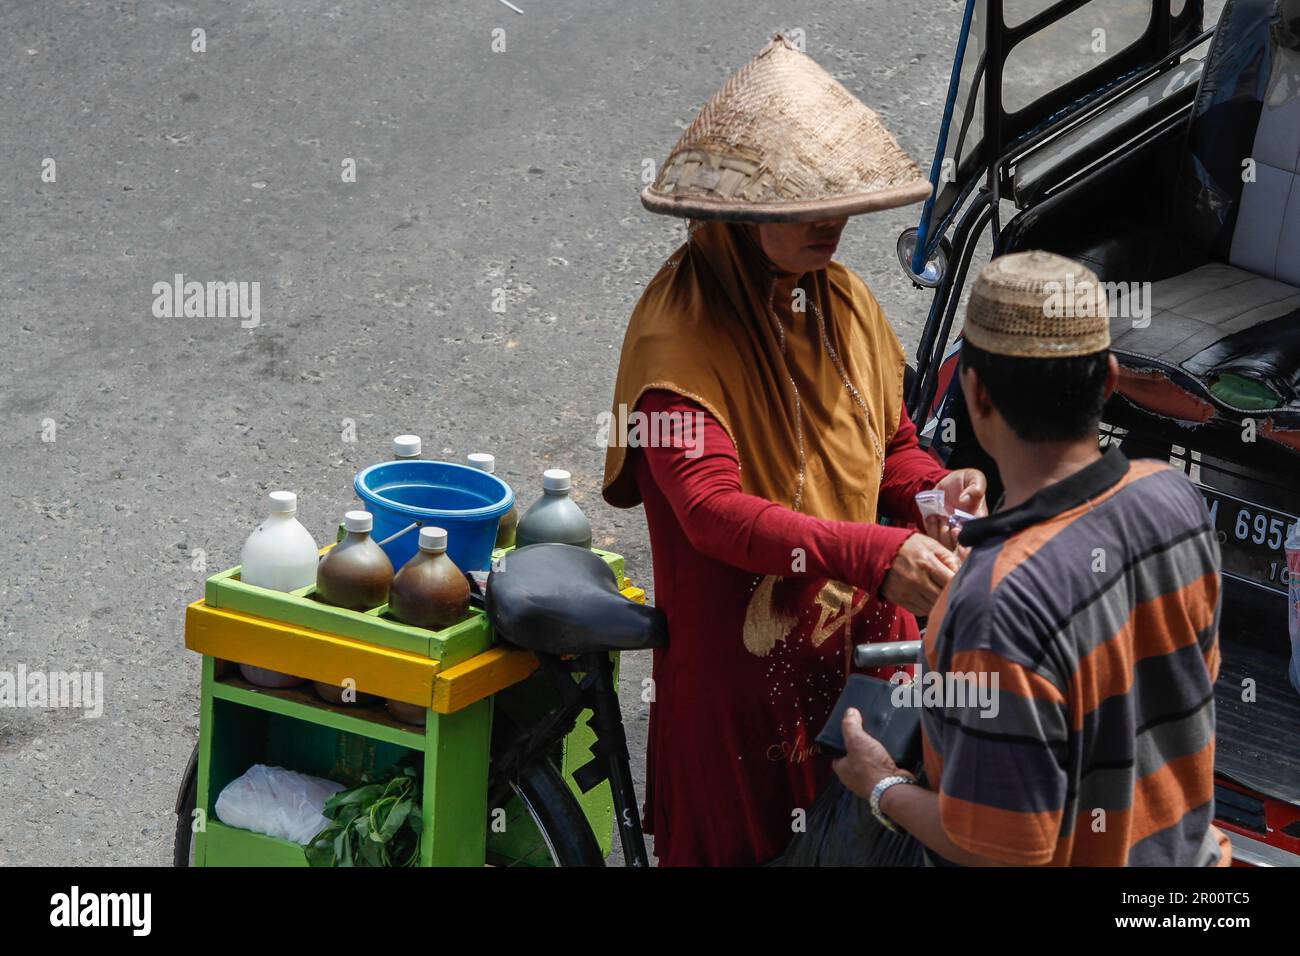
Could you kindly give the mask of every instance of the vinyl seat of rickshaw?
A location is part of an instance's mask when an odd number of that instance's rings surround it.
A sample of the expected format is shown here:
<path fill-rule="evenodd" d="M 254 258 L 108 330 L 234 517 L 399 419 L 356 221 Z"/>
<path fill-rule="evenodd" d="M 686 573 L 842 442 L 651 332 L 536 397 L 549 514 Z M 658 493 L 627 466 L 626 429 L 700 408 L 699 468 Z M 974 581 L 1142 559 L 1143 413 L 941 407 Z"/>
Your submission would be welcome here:
<path fill-rule="evenodd" d="M 1242 411 L 1274 415 L 1274 424 L 1293 431 L 1286 443 L 1300 450 L 1300 0 L 1239 0 L 1226 6 L 1204 67 L 1182 154 L 1174 234 L 1164 241 L 1188 245 L 1195 266 L 1151 283 L 1149 313 L 1136 322 L 1131 309 L 1112 318 L 1112 346 L 1124 372 L 1119 392 L 1130 402 L 1158 416 L 1200 423 Z"/>

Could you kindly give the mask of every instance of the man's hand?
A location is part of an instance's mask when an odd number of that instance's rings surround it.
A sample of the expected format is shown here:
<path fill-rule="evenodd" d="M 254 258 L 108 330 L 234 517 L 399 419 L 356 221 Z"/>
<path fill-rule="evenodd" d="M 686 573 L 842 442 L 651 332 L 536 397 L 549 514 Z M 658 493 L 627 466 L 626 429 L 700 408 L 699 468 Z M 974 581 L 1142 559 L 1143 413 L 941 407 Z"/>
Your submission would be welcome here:
<path fill-rule="evenodd" d="M 883 746 L 865 731 L 860 712 L 854 708 L 850 708 L 845 712 L 842 722 L 842 733 L 847 753 L 845 757 L 834 760 L 831 766 L 845 787 L 864 799 L 869 798 L 874 787 L 883 778 L 902 773 Z"/>
<path fill-rule="evenodd" d="M 940 542 L 920 534 L 913 534 L 904 541 L 885 576 L 880 592 L 884 599 L 915 614 L 928 614 L 940 592 L 960 566 L 956 555 Z"/>
<path fill-rule="evenodd" d="M 977 517 L 986 516 L 988 512 L 986 498 L 987 482 L 983 473 L 977 469 L 965 468 L 950 472 L 934 486 L 936 490 L 942 490 L 945 494 L 945 502 L 950 510 L 960 510 Z M 951 528 L 941 516 L 926 516 L 923 523 L 926 533 L 949 549 L 956 551 L 959 529 Z"/>
<path fill-rule="evenodd" d="M 924 787 L 911 785 L 890 787 L 881 799 L 881 812 L 939 856 L 953 863 L 966 866 L 1006 865 L 1001 862 L 975 854 L 955 844 L 944 829 L 940 818 L 939 794 Z M 885 777 L 899 775 L 915 779 L 911 774 L 900 770 L 882 745 L 864 730 L 859 711 L 851 708 L 845 712 L 841 728 L 847 753 L 845 757 L 833 761 L 832 767 L 844 786 L 856 795 L 868 801 L 875 786 Z"/>

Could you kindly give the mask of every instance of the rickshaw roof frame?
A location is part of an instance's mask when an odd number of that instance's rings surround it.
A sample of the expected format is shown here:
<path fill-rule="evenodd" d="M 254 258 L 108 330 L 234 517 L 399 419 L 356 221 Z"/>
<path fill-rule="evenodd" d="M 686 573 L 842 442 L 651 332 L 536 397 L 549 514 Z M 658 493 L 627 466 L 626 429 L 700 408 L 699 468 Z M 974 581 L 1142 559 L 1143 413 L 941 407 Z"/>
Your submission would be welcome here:
<path fill-rule="evenodd" d="M 977 172 L 991 177 L 1007 153 L 1019 143 L 1043 134 L 1045 129 L 1141 73 L 1167 60 L 1176 48 L 1188 46 L 1188 26 L 1194 24 L 1196 36 L 1202 34 L 1203 0 L 1186 0 L 1177 17 L 1172 16 L 1170 0 L 1149 0 L 1150 17 L 1142 34 L 1098 64 L 1044 92 L 1011 114 L 1003 110 L 1002 68 L 1011 51 L 1028 39 L 1097 0 L 1057 0 L 1013 28 L 1005 27 L 1004 0 L 966 0 L 939 135 L 930 171 L 932 192 L 921 210 L 911 268 L 915 275 L 922 270 L 978 179 Z M 983 120 L 981 138 L 965 158 L 956 154 L 953 182 L 942 191 L 939 182 L 948 146 L 951 123 L 958 95 L 964 91 L 968 98 L 962 117 L 971 117 L 980 109 Z M 977 8 L 983 11 L 983 41 L 979 63 L 971 75 L 970 89 L 962 91 L 962 73 Z M 936 206 L 942 212 L 935 221 Z"/>
<path fill-rule="evenodd" d="M 999 168 L 1013 162 L 1018 164 L 1057 137 L 1082 123 L 1149 79 L 1160 64 L 1150 66 L 1132 71 L 1101 88 L 1097 92 L 1069 105 L 1047 118 L 1036 127 L 1028 131 L 1004 153 L 994 161 Z M 1195 48 L 1211 39 L 1215 31 L 1212 27 L 1186 41 L 1169 53 L 1168 62 L 1175 62 Z"/>

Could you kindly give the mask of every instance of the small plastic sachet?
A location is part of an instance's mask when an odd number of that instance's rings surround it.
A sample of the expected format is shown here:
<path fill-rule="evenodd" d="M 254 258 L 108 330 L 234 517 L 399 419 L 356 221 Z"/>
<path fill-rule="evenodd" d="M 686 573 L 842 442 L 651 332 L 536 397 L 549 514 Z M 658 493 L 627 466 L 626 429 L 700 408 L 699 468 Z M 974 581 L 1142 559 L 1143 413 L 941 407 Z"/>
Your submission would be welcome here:
<path fill-rule="evenodd" d="M 932 489 L 916 493 L 915 499 L 922 518 L 933 516 L 942 517 L 952 529 L 960 528 L 966 521 L 973 519 L 974 515 L 958 509 L 948 509 L 945 492 L 941 489 Z"/>

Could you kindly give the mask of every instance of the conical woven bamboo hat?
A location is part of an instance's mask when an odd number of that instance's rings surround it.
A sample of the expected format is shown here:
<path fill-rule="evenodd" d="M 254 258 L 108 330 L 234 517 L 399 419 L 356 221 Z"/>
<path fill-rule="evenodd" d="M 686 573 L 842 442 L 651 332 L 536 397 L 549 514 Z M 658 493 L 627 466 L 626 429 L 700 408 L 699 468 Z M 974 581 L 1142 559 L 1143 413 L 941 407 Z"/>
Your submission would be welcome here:
<path fill-rule="evenodd" d="M 1031 358 L 1073 357 L 1096 353 L 1110 347 L 1109 312 L 1105 290 L 1094 271 L 1066 257 L 1043 251 L 1011 253 L 991 260 L 980 272 L 971 290 L 963 333 L 966 340 L 983 351 L 1002 355 Z"/>
<path fill-rule="evenodd" d="M 737 72 L 709 99 L 675 145 L 654 183 L 642 190 L 642 204 L 651 211 L 690 218 L 741 221 L 815 221 L 902 206 L 927 199 L 931 185 L 875 114 L 813 60 L 778 34 L 755 58 Z"/>

